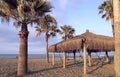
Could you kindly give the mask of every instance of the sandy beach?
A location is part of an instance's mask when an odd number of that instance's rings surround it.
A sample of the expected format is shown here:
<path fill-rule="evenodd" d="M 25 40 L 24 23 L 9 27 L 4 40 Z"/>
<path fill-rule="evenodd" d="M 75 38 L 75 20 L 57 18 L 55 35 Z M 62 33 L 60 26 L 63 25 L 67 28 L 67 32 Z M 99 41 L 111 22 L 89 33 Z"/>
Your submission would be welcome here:
<path fill-rule="evenodd" d="M 28 67 L 29 73 L 24 77 L 83 77 L 83 66 L 82 62 L 81 65 L 77 65 L 73 64 L 73 61 L 69 61 L 67 64 L 67 66 L 64 70 L 64 68 L 62 68 L 62 60 L 61 62 L 60 58 L 56 58 L 55 60 L 55 64 L 53 67 L 52 63 L 52 59 L 50 57 L 50 63 L 46 63 L 45 58 L 29 58 L 28 63 Z M 114 68 L 114 66 L 113 61 L 112 63 L 103 65 L 100 63 L 97 64 L 92 66 L 93 67 L 87 67 L 87 73 L 88 73 L 87 77 L 115 77 Z M 15 58 L 0 58 L 0 77 L 16 77 L 17 75 L 17 59 Z"/>

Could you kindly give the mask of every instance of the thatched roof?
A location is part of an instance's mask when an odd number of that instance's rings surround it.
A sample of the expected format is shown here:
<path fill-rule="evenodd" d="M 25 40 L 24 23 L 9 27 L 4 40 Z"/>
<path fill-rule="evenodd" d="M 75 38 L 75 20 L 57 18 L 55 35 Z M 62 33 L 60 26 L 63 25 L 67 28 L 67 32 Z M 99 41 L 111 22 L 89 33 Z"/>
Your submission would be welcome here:
<path fill-rule="evenodd" d="M 73 40 L 74 39 L 70 39 L 68 40 L 59 42 L 59 43 L 52 45 L 48 47 L 48 51 L 53 52 L 58 52 L 70 50 L 76 50 L 80 49 L 82 44 L 81 45 L 82 41 L 81 43 L 82 40 L 81 39 L 77 39 Z"/>
<path fill-rule="evenodd" d="M 49 46 L 48 50 L 51 52 L 61 52 L 69 50 L 78 50 L 82 49 L 83 45 L 83 41 L 81 40 L 85 40 L 85 43 L 89 46 L 87 48 L 88 50 L 99 51 L 109 51 L 114 50 L 114 41 L 113 37 L 100 35 L 95 35 L 97 34 L 92 33 L 87 30 L 86 32 L 78 36 L 75 36 L 74 38 L 59 42 L 59 43 Z"/>

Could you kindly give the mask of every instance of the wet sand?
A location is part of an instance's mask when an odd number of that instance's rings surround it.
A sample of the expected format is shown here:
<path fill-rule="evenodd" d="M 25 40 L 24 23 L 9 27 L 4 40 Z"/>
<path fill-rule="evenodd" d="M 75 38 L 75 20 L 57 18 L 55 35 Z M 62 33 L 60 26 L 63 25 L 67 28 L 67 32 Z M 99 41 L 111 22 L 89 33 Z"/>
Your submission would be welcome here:
<path fill-rule="evenodd" d="M 66 68 L 64 68 L 66 69 L 62 68 L 62 62 L 60 58 L 56 58 L 55 60 L 55 64 L 53 67 L 52 63 L 52 59 L 50 57 L 50 63 L 46 63 L 45 58 L 29 58 L 28 63 L 28 71 L 29 71 L 27 75 L 24 76 L 27 77 L 83 77 L 83 63 L 80 63 L 74 64 L 72 60 L 68 62 Z M 87 77 L 115 77 L 114 69 L 114 65 L 113 62 L 109 64 L 96 63 L 94 62 L 93 66 L 89 67 L 87 67 Z M 0 58 L 0 77 L 16 77 L 17 75 L 17 59 L 15 58 Z"/>

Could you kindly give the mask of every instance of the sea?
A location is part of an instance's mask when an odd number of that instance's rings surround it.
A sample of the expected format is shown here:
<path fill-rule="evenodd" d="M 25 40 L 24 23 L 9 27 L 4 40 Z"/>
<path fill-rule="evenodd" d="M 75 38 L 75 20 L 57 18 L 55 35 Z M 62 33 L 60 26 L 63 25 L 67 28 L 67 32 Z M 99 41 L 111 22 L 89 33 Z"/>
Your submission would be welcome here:
<path fill-rule="evenodd" d="M 19 54 L 0 54 L 0 58 L 18 58 Z M 46 56 L 46 54 L 28 54 L 28 58 L 45 58 Z M 60 57 L 62 56 L 62 53 L 58 54 L 57 52 L 55 55 L 57 57 L 61 56 Z M 52 54 L 49 54 L 49 57 L 52 57 Z"/>
<path fill-rule="evenodd" d="M 0 58 L 18 58 L 19 54 L 0 54 Z M 46 54 L 28 54 L 28 58 L 45 58 L 46 56 Z M 94 52 L 90 55 L 95 56 L 106 56 L 105 52 L 98 52 L 94 53 Z M 62 57 L 64 55 L 61 53 L 55 53 L 55 56 L 58 57 Z M 83 53 L 81 51 L 80 53 L 76 53 L 76 56 L 83 56 Z M 108 52 L 109 57 L 110 56 L 114 56 L 114 52 L 112 51 L 113 52 Z M 67 56 L 73 56 L 73 53 L 67 53 Z M 50 52 L 49 57 L 52 57 L 52 53 L 51 54 Z"/>
<path fill-rule="evenodd" d="M 19 54 L 0 54 L 0 58 L 18 58 Z M 45 54 L 28 54 L 28 58 L 45 58 Z"/>

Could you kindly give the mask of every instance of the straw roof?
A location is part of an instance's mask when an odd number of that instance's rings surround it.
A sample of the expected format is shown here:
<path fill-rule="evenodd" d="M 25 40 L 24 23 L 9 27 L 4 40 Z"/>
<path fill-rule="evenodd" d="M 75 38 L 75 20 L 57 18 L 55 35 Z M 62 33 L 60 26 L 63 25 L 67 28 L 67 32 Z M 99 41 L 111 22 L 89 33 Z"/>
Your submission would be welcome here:
<path fill-rule="evenodd" d="M 82 40 L 81 39 L 77 39 L 73 40 L 74 39 L 70 39 L 68 40 L 59 42 L 59 43 L 52 45 L 48 47 L 48 51 L 53 52 L 61 52 L 69 50 L 79 50 L 80 49 L 82 44 L 81 45 L 82 41 L 81 43 Z"/>
<path fill-rule="evenodd" d="M 78 36 L 75 36 L 74 38 L 59 42 L 59 43 L 49 46 L 49 49 L 48 47 L 49 52 L 63 52 L 69 50 L 81 50 L 83 46 L 83 40 L 85 40 L 85 43 L 88 45 L 87 50 L 96 51 L 109 51 L 114 50 L 114 38 L 109 36 L 97 35 L 91 32 L 90 33 L 88 29 L 86 32 Z"/>

